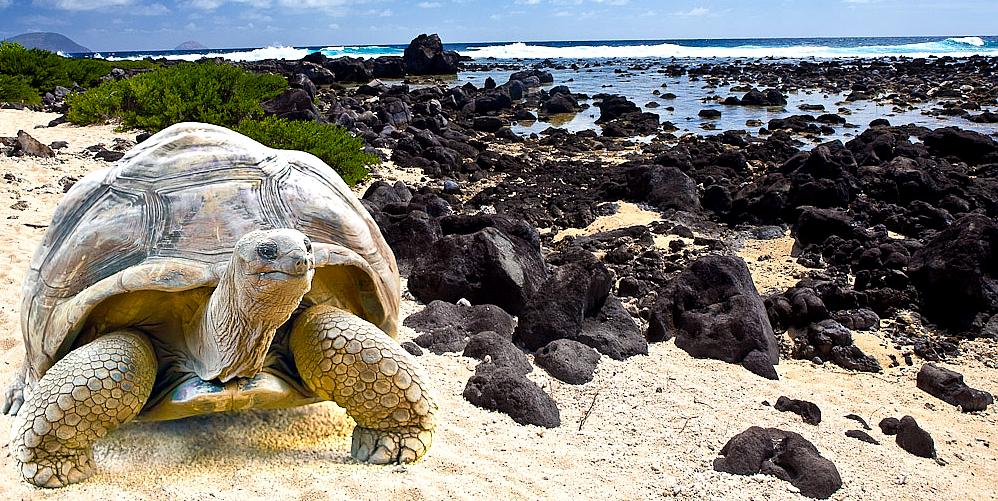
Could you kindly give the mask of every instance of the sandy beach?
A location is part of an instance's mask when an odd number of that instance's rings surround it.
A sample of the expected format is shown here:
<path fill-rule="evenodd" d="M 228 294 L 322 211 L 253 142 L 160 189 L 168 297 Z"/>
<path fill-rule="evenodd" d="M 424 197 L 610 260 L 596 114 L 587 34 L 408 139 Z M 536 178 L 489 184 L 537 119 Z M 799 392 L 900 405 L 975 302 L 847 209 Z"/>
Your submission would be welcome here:
<path fill-rule="evenodd" d="M 0 455 L 0 499 L 302 499 L 434 500 L 439 499 L 799 499 L 796 488 L 771 476 L 736 476 L 714 471 L 710 465 L 727 439 L 751 426 L 776 427 L 801 434 L 838 467 L 844 486 L 831 497 L 837 500 L 998 500 L 998 410 L 967 414 L 915 388 L 915 377 L 921 365 L 891 367 L 878 374 L 853 372 L 799 360 L 780 360 L 778 382 L 756 377 L 737 365 L 693 358 L 670 342 L 650 344 L 649 354 L 618 362 L 603 356 L 592 382 L 577 387 L 562 383 L 536 367 L 529 376 L 557 401 L 563 424 L 555 430 L 516 424 L 508 416 L 474 407 L 461 394 L 478 361 L 455 354 L 420 356 L 440 404 L 437 433 L 431 450 L 422 462 L 404 466 L 377 467 L 357 463 L 348 456 L 353 422 L 331 402 L 289 410 L 211 415 L 172 422 L 128 424 L 95 446 L 98 475 L 80 484 L 49 492 L 22 482 L 6 449 Z M 4 178 L 0 207 L 5 224 L 0 232 L 0 285 L 7 291 L 0 302 L 0 383 L 5 386 L 22 363 L 23 349 L 19 322 L 20 286 L 32 255 L 63 192 L 59 179 L 79 176 L 110 165 L 83 152 L 87 146 L 135 136 L 133 132 L 116 132 L 113 126 L 35 128 L 58 116 L 52 113 L 0 110 L 0 136 L 14 136 L 21 128 L 45 144 L 62 139 L 70 144 L 52 159 L 0 157 L 0 173 Z M 742 251 L 761 293 L 782 290 L 796 282 L 786 239 L 747 243 Z M 994 340 L 965 343 L 962 355 L 942 365 L 963 373 L 969 385 L 998 394 Z M 934 437 L 939 461 L 912 456 L 875 428 L 881 418 L 911 415 Z M 823 420 L 819 426 L 804 424 L 796 414 L 779 412 L 767 405 L 783 395 L 812 401 L 821 408 Z M 881 445 L 866 444 L 843 434 L 860 426 L 846 414 L 862 415 L 875 429 L 869 432 Z M 626 208 L 617 227 L 648 220 L 640 208 Z M 424 308 L 404 293 L 402 318 Z M 388 179 L 415 177 L 381 166 L 381 175 Z M 869 352 L 885 342 L 871 334 L 862 347 Z M 612 216 L 598 221 L 599 229 L 615 228 Z M 403 327 L 399 340 L 411 340 L 417 333 Z M 0 429 L 10 429 L 12 418 L 1 416 Z"/>

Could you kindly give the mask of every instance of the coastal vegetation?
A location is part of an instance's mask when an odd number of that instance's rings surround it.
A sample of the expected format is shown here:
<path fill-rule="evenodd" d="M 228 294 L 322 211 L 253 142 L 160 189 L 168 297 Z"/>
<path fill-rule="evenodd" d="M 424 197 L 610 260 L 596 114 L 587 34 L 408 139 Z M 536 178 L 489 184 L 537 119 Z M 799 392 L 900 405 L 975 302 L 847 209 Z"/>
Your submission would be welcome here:
<path fill-rule="evenodd" d="M 350 134 L 346 129 L 336 126 L 303 121 L 294 121 L 271 116 L 259 120 L 243 120 L 234 130 L 273 148 L 305 151 L 314 155 L 333 167 L 348 185 L 352 186 L 367 177 L 368 173 L 367 167 L 378 162 L 377 157 L 362 151 L 364 144 L 362 140 Z"/>
<path fill-rule="evenodd" d="M 188 121 L 209 123 L 232 128 L 244 119 L 261 118 L 264 112 L 259 104 L 278 95 L 287 87 L 286 79 L 276 75 L 250 73 L 230 65 L 207 62 L 203 63 L 185 63 L 138 75 L 132 78 L 105 82 L 92 90 L 66 98 L 70 108 L 67 117 L 69 121 L 81 125 L 105 122 L 117 118 L 126 127 L 156 132 L 176 123 Z"/>
<path fill-rule="evenodd" d="M 150 69 L 157 65 L 149 61 L 117 61 L 113 62 L 99 59 L 67 58 L 42 49 L 29 49 L 12 42 L 0 42 L 0 101 L 28 104 L 40 104 L 40 95 L 54 91 L 56 87 L 73 88 L 74 84 L 84 88 L 96 87 L 115 67 L 127 70 Z M 31 88 L 35 96 L 28 96 L 27 88 Z"/>
<path fill-rule="evenodd" d="M 318 157 L 334 168 L 348 184 L 353 185 L 368 176 L 367 166 L 377 163 L 377 157 L 363 152 L 363 142 L 341 127 L 313 122 L 292 121 L 265 116 L 261 103 L 277 96 L 288 88 L 287 81 L 279 75 L 251 73 L 227 64 L 212 62 L 180 64 L 137 75 L 132 78 L 106 82 L 86 92 L 69 96 L 66 100 L 70 106 L 67 118 L 72 123 L 83 125 L 119 120 L 123 126 L 156 132 L 176 123 L 193 121 L 214 124 L 234 129 L 270 147 L 306 151 Z"/>
<path fill-rule="evenodd" d="M 27 105 L 36 105 L 41 104 L 41 98 L 38 91 L 33 87 L 27 78 L 17 75 L 0 74 L 0 101 L 11 102 Z"/>

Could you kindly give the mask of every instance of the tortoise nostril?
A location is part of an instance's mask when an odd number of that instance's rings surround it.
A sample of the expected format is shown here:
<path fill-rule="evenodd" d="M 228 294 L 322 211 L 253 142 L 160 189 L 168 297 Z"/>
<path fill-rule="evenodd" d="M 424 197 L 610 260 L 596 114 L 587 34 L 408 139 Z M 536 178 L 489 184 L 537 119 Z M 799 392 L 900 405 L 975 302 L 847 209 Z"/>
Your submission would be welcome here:
<path fill-rule="evenodd" d="M 295 271 L 299 273 L 303 273 L 309 269 L 308 259 L 304 257 L 299 257 L 295 259 L 294 264 Z"/>

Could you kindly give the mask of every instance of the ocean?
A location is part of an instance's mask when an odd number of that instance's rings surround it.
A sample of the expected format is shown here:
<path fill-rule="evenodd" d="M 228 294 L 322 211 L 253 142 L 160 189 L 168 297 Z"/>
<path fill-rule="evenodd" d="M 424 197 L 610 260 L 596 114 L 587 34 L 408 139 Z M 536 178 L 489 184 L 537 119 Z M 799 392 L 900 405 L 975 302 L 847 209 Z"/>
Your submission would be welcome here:
<path fill-rule="evenodd" d="M 910 57 L 992 55 L 998 56 L 998 36 L 941 36 L 937 37 L 870 38 L 808 38 L 665 40 L 565 41 L 455 43 L 445 44 L 445 48 L 475 59 L 495 58 L 501 60 L 528 59 L 678 58 L 824 58 L 905 56 Z M 407 44 L 396 45 L 318 46 L 300 47 L 275 46 L 251 48 L 151 51 L 114 51 L 91 54 L 66 54 L 75 57 L 100 57 L 110 59 L 140 59 L 146 57 L 185 60 L 195 60 L 206 57 L 219 57 L 235 61 L 248 61 L 268 59 L 299 59 L 312 52 L 322 52 L 328 56 L 375 57 L 389 55 L 402 55 Z"/>

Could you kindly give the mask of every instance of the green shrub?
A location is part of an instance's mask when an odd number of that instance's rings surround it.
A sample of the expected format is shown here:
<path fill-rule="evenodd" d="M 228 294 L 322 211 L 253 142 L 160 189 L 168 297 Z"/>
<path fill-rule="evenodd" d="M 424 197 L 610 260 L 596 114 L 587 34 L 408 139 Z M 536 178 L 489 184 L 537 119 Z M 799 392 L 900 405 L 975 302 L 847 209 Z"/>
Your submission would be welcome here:
<path fill-rule="evenodd" d="M 15 77 L 26 83 L 38 95 L 53 91 L 57 85 L 69 88 L 75 83 L 85 88 L 94 87 L 101 83 L 101 79 L 110 73 L 113 68 L 132 69 L 148 69 L 158 67 L 155 63 L 148 61 L 123 61 L 111 62 L 100 59 L 68 58 L 40 49 L 28 49 L 16 43 L 10 42 L 0 42 L 0 76 Z M 0 91 L 0 101 L 12 101 L 17 100 Z M 35 104 L 40 104 L 39 100 L 31 100 Z M 19 84 L 19 88 L 23 90 L 23 86 Z"/>
<path fill-rule="evenodd" d="M 141 59 L 143 60 L 131 60 L 107 61 L 111 68 L 119 68 L 127 70 L 155 69 L 160 67 L 160 64 L 149 60 Z M 71 59 L 75 61 L 79 59 Z M 104 61 L 103 59 L 98 61 Z"/>
<path fill-rule="evenodd" d="M 0 42 L 0 74 L 24 78 L 37 93 L 51 92 L 56 86 L 71 86 L 63 58 L 54 53 L 38 49 L 27 49 L 15 43 L 7 42 Z"/>
<path fill-rule="evenodd" d="M 70 107 L 66 118 L 73 123 L 83 125 L 104 123 L 110 120 L 121 116 L 124 97 L 128 91 L 127 80 L 106 82 L 81 94 L 73 94 L 65 98 Z"/>
<path fill-rule="evenodd" d="M 38 92 L 31 86 L 29 81 L 23 77 L 0 74 L 0 102 L 6 102 L 19 103 L 27 105 L 36 105 L 41 104 L 41 99 Z"/>
<path fill-rule="evenodd" d="M 101 78 L 109 74 L 113 67 L 109 62 L 103 60 L 93 59 L 71 59 L 63 58 L 62 63 L 64 66 L 69 84 L 63 86 L 68 87 L 75 83 L 84 88 L 91 88 L 101 84 Z"/>
<path fill-rule="evenodd" d="M 235 130 L 261 143 L 274 148 L 306 151 L 321 159 L 333 168 L 347 184 L 352 186 L 366 178 L 369 172 L 367 167 L 378 162 L 377 156 L 363 152 L 363 140 L 353 136 L 345 129 L 338 126 L 311 122 L 285 120 L 271 116 L 261 120 L 244 120 Z"/>
<path fill-rule="evenodd" d="M 70 110 L 67 117 L 72 123 L 87 124 L 102 122 L 113 117 L 120 118 L 124 126 L 155 132 L 179 122 L 194 121 L 232 127 L 244 119 L 261 117 L 263 113 L 260 103 L 277 95 L 287 88 L 286 80 L 280 76 L 249 73 L 233 66 L 211 62 L 198 63 L 182 63 L 174 67 L 162 68 L 124 80 L 104 83 L 82 94 L 69 97 Z"/>

